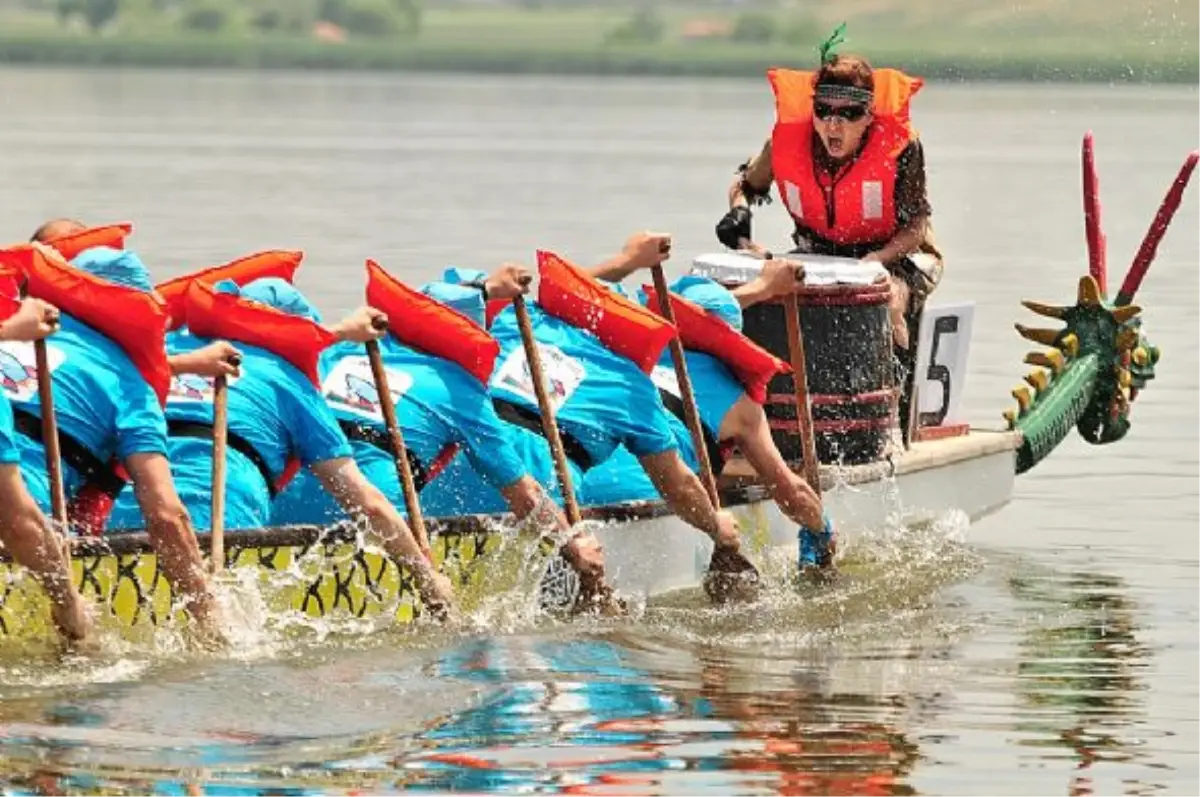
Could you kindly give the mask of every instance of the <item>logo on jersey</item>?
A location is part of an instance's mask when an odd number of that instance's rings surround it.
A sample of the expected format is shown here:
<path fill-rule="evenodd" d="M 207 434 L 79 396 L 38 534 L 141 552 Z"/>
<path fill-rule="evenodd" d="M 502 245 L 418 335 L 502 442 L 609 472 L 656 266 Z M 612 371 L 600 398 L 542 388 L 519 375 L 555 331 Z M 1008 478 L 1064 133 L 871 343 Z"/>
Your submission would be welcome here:
<path fill-rule="evenodd" d="M 0 387 L 11 400 L 18 402 L 35 400 L 38 388 L 35 348 L 33 342 L 11 341 L 0 344 Z M 66 360 L 65 354 L 47 343 L 47 354 L 49 366 L 52 373 Z"/>
<path fill-rule="evenodd" d="M 580 361 L 567 355 L 556 347 L 539 343 L 537 345 L 541 361 L 545 383 L 552 408 L 557 410 L 566 403 L 586 377 L 586 369 Z M 532 403 L 536 403 L 532 374 L 523 347 L 513 350 L 497 372 L 493 382 L 494 387 L 505 389 L 522 396 Z"/>
<path fill-rule="evenodd" d="M 379 397 L 367 357 L 346 357 L 338 363 L 323 382 L 322 391 L 327 401 L 336 408 L 346 410 L 376 420 L 382 420 Z M 397 406 L 413 384 L 412 376 L 405 371 L 384 367 L 393 404 Z"/>
<path fill-rule="evenodd" d="M 678 379 L 674 368 L 660 365 L 656 365 L 649 376 L 656 387 L 669 393 L 677 397 L 681 397 L 681 390 L 679 386 Z"/>
<path fill-rule="evenodd" d="M 212 403 L 214 399 L 215 389 L 215 378 L 193 374 L 173 375 L 167 397 L 168 402 L 177 403 L 181 402 Z M 236 384 L 240 377 L 229 376 L 227 380 L 227 387 Z M 242 365 L 242 375 L 246 366 Z"/>

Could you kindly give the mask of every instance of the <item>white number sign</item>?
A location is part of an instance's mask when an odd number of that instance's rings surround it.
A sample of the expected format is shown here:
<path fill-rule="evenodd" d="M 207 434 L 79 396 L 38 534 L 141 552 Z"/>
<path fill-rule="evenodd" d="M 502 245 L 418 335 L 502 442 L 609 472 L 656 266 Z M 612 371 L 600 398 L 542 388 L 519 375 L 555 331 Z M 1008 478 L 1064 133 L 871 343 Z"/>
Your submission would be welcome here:
<path fill-rule="evenodd" d="M 961 423 L 959 413 L 966 377 L 973 320 L 974 303 L 959 304 L 925 308 L 920 324 L 920 333 L 914 384 L 918 421 L 917 428 L 947 426 Z"/>

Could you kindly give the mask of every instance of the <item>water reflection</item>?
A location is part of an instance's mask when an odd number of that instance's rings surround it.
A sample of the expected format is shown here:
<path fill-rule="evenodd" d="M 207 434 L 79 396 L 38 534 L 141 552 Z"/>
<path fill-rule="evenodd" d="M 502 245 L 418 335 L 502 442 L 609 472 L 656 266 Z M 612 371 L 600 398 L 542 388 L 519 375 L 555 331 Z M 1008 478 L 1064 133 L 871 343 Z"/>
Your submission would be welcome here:
<path fill-rule="evenodd" d="M 1018 741 L 1021 746 L 1039 749 L 1039 759 L 1063 757 L 1053 751 L 1065 749 L 1075 762 L 1076 773 L 1070 778 L 1069 793 L 1075 795 L 1094 794 L 1092 775 L 1099 764 L 1127 764 L 1148 758 L 1142 740 L 1123 738 L 1122 732 L 1136 727 L 1145 711 L 1143 676 L 1150 665 L 1151 649 L 1137 638 L 1138 605 L 1128 595 L 1128 586 L 1117 576 L 1093 573 L 1074 573 L 1064 576 L 1011 577 L 1010 588 L 1019 599 L 1035 604 L 1035 610 L 1043 613 L 1043 622 L 1028 632 L 1020 644 L 1017 690 L 1021 708 L 1017 727 L 1029 736 Z"/>
<path fill-rule="evenodd" d="M 715 790 L 743 794 L 912 794 L 903 781 L 919 757 L 916 745 L 886 719 L 898 713 L 897 697 L 830 693 L 805 682 L 809 672 L 800 669 L 791 688 L 751 691 L 736 687 L 737 680 L 755 680 L 719 651 L 695 650 L 699 687 L 666 688 L 662 676 L 637 666 L 627 649 L 601 637 L 569 640 L 477 640 L 442 658 L 437 667 L 440 675 L 498 684 L 494 693 L 475 708 L 442 721 L 419 737 L 437 749 L 410 758 L 401 765 L 421 772 L 421 787 L 433 790 L 503 791 L 548 789 L 573 794 L 659 794 Z"/>

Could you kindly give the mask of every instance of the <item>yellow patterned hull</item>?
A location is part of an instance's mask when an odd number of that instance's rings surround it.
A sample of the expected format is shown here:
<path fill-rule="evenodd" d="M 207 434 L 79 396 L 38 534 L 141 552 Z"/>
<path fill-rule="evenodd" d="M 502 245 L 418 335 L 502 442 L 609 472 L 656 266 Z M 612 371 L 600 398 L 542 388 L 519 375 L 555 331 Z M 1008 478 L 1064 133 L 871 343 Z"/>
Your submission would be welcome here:
<path fill-rule="evenodd" d="M 253 585 L 271 613 L 292 612 L 315 618 L 370 618 L 390 614 L 398 624 L 410 623 L 421 614 L 420 600 L 409 572 L 379 553 L 367 552 L 348 541 L 320 542 L 310 533 L 311 540 L 296 540 L 297 544 L 231 545 L 226 556 L 230 579 Z M 94 606 L 101 628 L 117 629 L 124 639 L 143 639 L 152 636 L 158 626 L 187 623 L 182 610 L 174 606 L 170 585 L 159 569 L 156 556 L 141 539 L 133 546 L 116 536 L 109 551 L 80 547 L 71 560 L 73 579 L 84 597 Z M 511 557 L 498 555 L 502 539 L 498 533 L 480 531 L 436 536 L 432 541 L 436 564 L 454 580 L 459 595 L 477 592 L 488 569 L 512 567 Z M 51 636 L 48 599 L 33 579 L 21 568 L 5 561 L 0 567 L 0 638 L 11 642 Z M 246 532 L 242 543 L 253 542 L 255 532 Z"/>

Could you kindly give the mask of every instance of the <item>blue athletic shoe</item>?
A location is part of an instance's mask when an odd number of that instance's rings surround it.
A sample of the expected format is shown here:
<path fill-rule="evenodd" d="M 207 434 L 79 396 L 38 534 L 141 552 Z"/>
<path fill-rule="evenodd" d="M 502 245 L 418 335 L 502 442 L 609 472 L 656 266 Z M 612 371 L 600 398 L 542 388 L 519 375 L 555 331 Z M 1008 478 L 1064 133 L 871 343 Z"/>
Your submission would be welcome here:
<path fill-rule="evenodd" d="M 833 527 L 828 515 L 824 515 L 824 528 L 819 533 L 802 526 L 798 530 L 799 566 L 802 571 L 811 568 L 827 568 L 832 562 L 834 549 L 833 544 Z"/>

